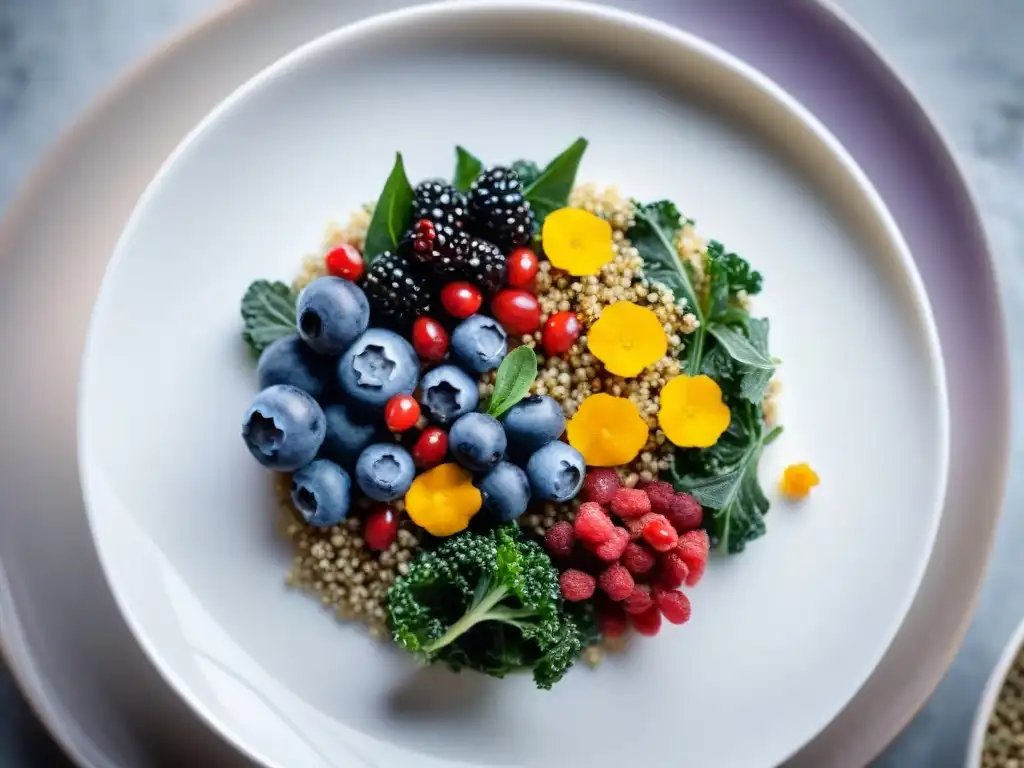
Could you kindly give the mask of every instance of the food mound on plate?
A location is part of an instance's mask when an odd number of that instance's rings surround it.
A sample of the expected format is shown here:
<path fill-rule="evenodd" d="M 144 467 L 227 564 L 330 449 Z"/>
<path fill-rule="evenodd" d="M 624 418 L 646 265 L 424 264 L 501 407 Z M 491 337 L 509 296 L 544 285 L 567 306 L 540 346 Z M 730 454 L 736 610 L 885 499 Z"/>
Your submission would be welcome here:
<path fill-rule="evenodd" d="M 257 356 L 259 390 L 243 419 L 243 439 L 257 462 L 278 473 L 283 526 L 296 554 L 289 582 L 312 593 L 344 619 L 357 619 L 421 659 L 498 676 L 528 669 L 540 688 L 551 688 L 581 656 L 594 664 L 604 649 L 620 649 L 628 636 L 650 636 L 691 619 L 689 590 L 700 583 L 713 548 L 732 555 L 763 534 L 769 502 L 756 477 L 762 450 L 778 435 L 768 321 L 751 316 L 749 302 L 762 289 L 762 275 L 716 241 L 703 241 L 670 200 L 644 204 L 574 181 L 588 142 L 581 138 L 544 167 L 525 160 L 489 168 L 460 146 L 453 179 L 410 183 L 400 154 L 377 202 L 357 211 L 346 228 L 331 226 L 320 254 L 306 259 L 294 284 L 256 280 L 241 301 L 245 340 Z M 782 487 L 793 498 L 818 482 L 799 466 Z"/>

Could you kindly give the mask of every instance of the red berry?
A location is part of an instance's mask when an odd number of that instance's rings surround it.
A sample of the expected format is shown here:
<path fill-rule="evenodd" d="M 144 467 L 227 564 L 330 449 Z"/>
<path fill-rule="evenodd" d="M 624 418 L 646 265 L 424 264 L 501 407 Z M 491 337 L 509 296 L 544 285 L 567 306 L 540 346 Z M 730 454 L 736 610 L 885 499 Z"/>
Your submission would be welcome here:
<path fill-rule="evenodd" d="M 387 504 L 377 504 L 371 509 L 364 522 L 363 537 L 368 547 L 373 550 L 383 551 L 389 548 L 396 540 L 399 527 L 399 517 L 397 511 L 391 506 Z"/>
<path fill-rule="evenodd" d="M 689 574 L 689 568 L 678 555 L 673 552 L 662 556 L 659 561 L 659 567 L 657 577 L 657 585 L 666 589 L 676 589 L 683 586 Z"/>
<path fill-rule="evenodd" d="M 624 519 L 633 519 L 642 517 L 651 511 L 651 503 L 645 491 L 631 488 L 620 488 L 614 492 L 611 501 L 611 510 Z"/>
<path fill-rule="evenodd" d="M 470 283 L 461 281 L 447 284 L 441 290 L 441 302 L 447 312 L 454 317 L 464 319 L 476 313 L 481 307 L 483 298 L 479 289 Z"/>
<path fill-rule="evenodd" d="M 645 585 L 635 585 L 631 594 L 623 602 L 623 607 L 627 613 L 634 614 L 645 613 L 654 603 L 651 593 L 650 588 Z"/>
<path fill-rule="evenodd" d="M 647 515 L 638 519 L 627 519 L 623 521 L 623 524 L 629 533 L 631 541 L 635 542 L 642 539 L 642 535 L 643 527 L 647 521 Z"/>
<path fill-rule="evenodd" d="M 675 529 L 664 516 L 652 514 L 643 525 L 642 532 L 643 539 L 657 552 L 668 552 L 674 549 L 679 542 L 679 537 Z"/>
<path fill-rule="evenodd" d="M 646 574 L 651 571 L 657 561 L 655 555 L 643 545 L 631 540 L 627 545 L 621 559 L 622 564 L 635 576 L 641 576 Z"/>
<path fill-rule="evenodd" d="M 608 505 L 611 501 L 613 495 L 621 486 L 621 482 L 617 473 L 614 469 L 606 468 L 595 468 L 588 471 L 585 478 L 581 493 L 583 501 L 595 502 L 602 505 Z"/>
<path fill-rule="evenodd" d="M 628 531 L 622 528 L 616 527 L 613 531 L 612 536 L 606 541 L 593 548 L 594 553 L 602 560 L 606 562 L 616 562 L 621 558 L 630 542 Z"/>
<path fill-rule="evenodd" d="M 693 496 L 678 491 L 672 496 L 671 510 L 666 516 L 679 533 L 698 528 L 703 524 L 703 509 L 699 502 Z"/>
<path fill-rule="evenodd" d="M 520 247 L 511 252 L 507 262 L 507 283 L 511 286 L 517 288 L 525 288 L 531 285 L 538 271 L 538 259 L 534 251 L 525 247 Z"/>
<path fill-rule="evenodd" d="M 675 491 L 673 487 L 670 483 L 661 480 L 648 483 L 643 486 L 643 490 L 647 494 L 651 504 L 651 511 L 668 517 L 671 510 Z"/>
<path fill-rule="evenodd" d="M 602 634 L 607 638 L 619 638 L 627 631 L 627 617 L 620 604 L 604 601 L 599 606 L 597 614 L 598 625 Z"/>
<path fill-rule="evenodd" d="M 640 614 L 630 615 L 630 619 L 637 632 L 646 636 L 656 636 L 660 630 L 662 622 L 661 613 L 656 606 L 652 606 L 648 610 Z"/>
<path fill-rule="evenodd" d="M 438 427 L 429 427 L 421 433 L 412 447 L 411 454 L 416 465 L 421 468 L 429 468 L 440 464 L 447 454 L 448 446 L 448 438 L 446 433 Z"/>
<path fill-rule="evenodd" d="M 635 584 L 631 574 L 623 565 L 617 563 L 610 566 L 601 573 L 598 582 L 600 587 L 613 601 L 623 601 L 632 593 Z"/>
<path fill-rule="evenodd" d="M 426 316 L 422 316 L 416 319 L 413 326 L 412 337 L 413 346 L 417 354 L 421 359 L 436 362 L 442 361 L 446 356 L 449 345 L 449 338 L 448 334 L 442 325 L 434 319 Z"/>
<path fill-rule="evenodd" d="M 532 334 L 540 327 L 541 317 L 541 310 L 537 297 L 528 291 L 515 289 L 506 289 L 499 292 L 494 298 L 491 305 L 491 309 L 494 316 L 509 334 L 518 335 Z"/>
<path fill-rule="evenodd" d="M 548 553 L 553 557 L 567 557 L 572 554 L 575 538 L 575 533 L 572 524 L 566 521 L 559 521 L 545 533 L 545 543 Z"/>
<path fill-rule="evenodd" d="M 385 424 L 391 432 L 403 432 L 415 426 L 421 414 L 419 403 L 409 394 L 400 394 L 390 398 L 385 407 Z"/>
<path fill-rule="evenodd" d="M 598 545 L 608 541 L 614 533 L 615 526 L 601 506 L 595 503 L 589 502 L 581 504 L 575 522 L 575 536 L 588 544 Z"/>
<path fill-rule="evenodd" d="M 699 529 L 688 531 L 682 535 L 676 549 L 676 553 L 688 567 L 689 573 L 686 579 L 687 586 L 697 586 L 705 571 L 710 550 L 710 541 L 706 531 Z"/>
<path fill-rule="evenodd" d="M 343 244 L 327 252 L 325 259 L 325 268 L 330 275 L 352 281 L 357 281 L 362 275 L 364 271 L 364 260 L 358 249 L 350 244 Z"/>
<path fill-rule="evenodd" d="M 581 334 L 582 327 L 578 318 L 573 312 L 566 311 L 556 313 L 550 316 L 544 324 L 542 332 L 542 343 L 546 355 L 555 356 L 568 352 Z"/>
<path fill-rule="evenodd" d="M 670 622 L 677 625 L 686 623 L 691 615 L 691 605 L 687 596 L 682 592 L 675 590 L 665 590 L 654 587 L 654 601 L 664 617 Z"/>
<path fill-rule="evenodd" d="M 560 575 L 560 584 L 562 595 L 567 601 L 574 602 L 584 601 L 591 598 L 595 592 L 596 584 L 594 577 L 577 569 L 568 569 Z"/>

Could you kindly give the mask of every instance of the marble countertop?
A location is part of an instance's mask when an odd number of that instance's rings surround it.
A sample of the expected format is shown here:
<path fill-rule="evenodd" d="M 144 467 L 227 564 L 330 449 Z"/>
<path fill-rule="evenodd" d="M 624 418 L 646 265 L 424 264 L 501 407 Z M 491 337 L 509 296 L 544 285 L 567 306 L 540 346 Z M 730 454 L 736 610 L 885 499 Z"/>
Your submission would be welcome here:
<path fill-rule="evenodd" d="M 1018 331 L 1024 311 L 1024 1 L 1011 0 L 837 0 L 877 41 L 885 54 L 909 81 L 952 141 L 980 198 L 985 222 L 994 244 L 1009 326 L 1013 367 L 1019 372 L 1024 343 Z M 6 208 L 17 188 L 54 139 L 101 89 L 163 38 L 215 7 L 219 0 L 53 0 L 0 0 L 0 213 Z M 1019 509 L 1024 498 L 1024 476 L 1012 477 L 993 561 L 969 635 L 951 670 L 918 718 L 875 764 L 881 768 L 943 768 L 962 765 L 971 718 L 986 679 L 1010 633 L 1024 615 L 1024 560 L 1017 549 L 1024 540 L 1024 518 Z M 0 667 L 0 767 L 13 768 L 67 765 L 29 711 L 7 672 Z M 1012 459 L 1015 466 L 1024 447 L 1020 424 L 1016 424 Z M 1015 376 L 1015 408 L 1024 396 L 1024 381 Z"/>

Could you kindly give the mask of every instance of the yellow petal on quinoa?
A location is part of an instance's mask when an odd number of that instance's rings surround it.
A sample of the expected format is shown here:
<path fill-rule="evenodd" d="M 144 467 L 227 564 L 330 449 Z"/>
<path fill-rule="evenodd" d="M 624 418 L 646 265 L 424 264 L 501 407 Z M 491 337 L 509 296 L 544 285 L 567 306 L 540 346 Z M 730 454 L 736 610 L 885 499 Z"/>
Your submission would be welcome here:
<path fill-rule="evenodd" d="M 780 490 L 784 496 L 794 501 L 801 500 L 807 496 L 812 488 L 818 486 L 820 482 L 819 476 L 806 462 L 788 466 L 784 471 L 780 483 Z"/>
<path fill-rule="evenodd" d="M 658 417 L 659 425 L 670 441 L 677 446 L 685 448 L 706 448 L 714 445 L 729 426 L 731 415 L 728 407 L 724 404 L 720 387 L 716 382 L 706 375 L 691 376 L 681 375 L 674 378 L 664 385 L 661 391 Z"/>
<path fill-rule="evenodd" d="M 447 462 L 417 476 L 405 496 L 406 510 L 413 522 L 435 536 L 442 537 L 449 536 L 466 529 L 482 505 L 482 493 L 472 484 L 472 475 L 457 464 Z"/>
<path fill-rule="evenodd" d="M 631 400 L 602 393 L 587 396 L 567 426 L 568 442 L 581 453 L 589 466 L 609 467 L 627 464 L 634 460 L 648 440 L 648 427 L 637 407 Z"/>
<path fill-rule="evenodd" d="M 542 230 L 542 241 L 545 254 L 553 266 L 574 276 L 593 275 L 614 258 L 613 233 L 610 223 L 599 217 L 582 209 L 572 208 L 562 208 L 551 213 L 545 219 Z"/>
<path fill-rule="evenodd" d="M 664 357 L 668 348 L 668 339 L 662 325 L 652 309 L 627 301 L 619 301 L 604 308 L 599 318 L 591 327 L 588 334 L 588 348 L 604 365 L 607 370 L 615 375 L 625 377 L 636 377 L 646 368 Z"/>

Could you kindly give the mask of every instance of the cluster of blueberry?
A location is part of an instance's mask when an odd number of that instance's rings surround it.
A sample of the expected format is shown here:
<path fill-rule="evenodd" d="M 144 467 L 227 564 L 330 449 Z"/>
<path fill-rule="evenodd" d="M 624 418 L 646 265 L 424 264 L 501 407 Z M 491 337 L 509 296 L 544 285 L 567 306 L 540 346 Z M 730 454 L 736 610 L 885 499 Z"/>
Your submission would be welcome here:
<path fill-rule="evenodd" d="M 442 355 L 432 354 L 429 339 L 411 342 L 392 330 L 370 327 L 370 306 L 362 289 L 350 280 L 328 275 L 313 281 L 299 294 L 296 307 L 297 331 L 270 344 L 261 355 L 257 369 L 260 390 L 244 417 L 243 437 L 250 452 L 264 467 L 292 474 L 292 498 L 296 508 L 311 526 L 333 526 L 348 516 L 354 497 L 353 485 L 370 501 L 387 503 L 404 497 L 418 473 L 452 458 L 473 475 L 485 509 L 504 522 L 522 515 L 532 499 L 567 501 L 580 491 L 586 470 L 581 454 L 558 439 L 564 433 L 566 420 L 557 401 L 545 396 L 525 398 L 497 418 L 477 411 L 480 404 L 478 377 L 498 367 L 508 351 L 507 332 L 497 320 L 477 313 L 464 318 L 453 330 Z M 374 536 L 373 548 L 387 548 L 397 532 L 397 515 L 388 508 L 384 535 Z M 451 359 L 421 372 L 440 358 Z M 433 426 L 416 430 L 426 420 Z"/>

